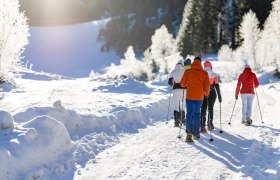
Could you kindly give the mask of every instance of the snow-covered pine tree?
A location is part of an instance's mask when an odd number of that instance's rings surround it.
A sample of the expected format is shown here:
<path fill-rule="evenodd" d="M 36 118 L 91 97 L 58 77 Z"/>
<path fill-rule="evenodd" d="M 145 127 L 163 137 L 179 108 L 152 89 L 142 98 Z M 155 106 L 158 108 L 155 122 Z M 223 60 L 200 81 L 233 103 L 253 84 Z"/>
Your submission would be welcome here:
<path fill-rule="evenodd" d="M 189 21 L 189 16 L 191 15 L 193 4 L 193 0 L 189 0 L 186 4 L 184 8 L 184 11 L 182 21 L 179 30 L 178 35 L 176 39 L 176 43 L 178 48 L 178 50 L 180 53 L 184 58 L 188 55 L 188 51 L 185 44 L 186 42 L 184 40 L 185 36 L 187 36 L 186 32 L 187 26 L 188 26 L 190 22 Z"/>
<path fill-rule="evenodd" d="M 280 64 L 280 43 L 279 45 L 280 39 L 280 23 L 278 23 L 278 22 L 280 18 L 280 0 L 274 0 L 272 4 L 272 9 L 267 19 L 264 24 L 264 28 L 262 32 L 261 33 L 261 37 L 258 43 L 257 50 L 257 58 L 260 63 L 261 61 L 261 65 L 275 64 L 277 68 Z"/>
<path fill-rule="evenodd" d="M 167 61 L 167 57 L 173 55 L 177 53 L 177 50 L 175 44 L 175 40 L 172 36 L 168 31 L 165 25 L 163 25 L 158 29 L 157 29 L 151 39 L 152 43 L 150 47 L 146 50 L 144 54 L 145 54 L 144 60 L 151 68 L 151 72 L 152 70 L 154 74 L 155 73 L 167 74 L 169 70 L 169 63 L 171 63 Z"/>
<path fill-rule="evenodd" d="M 239 30 L 242 38 L 243 38 L 243 42 L 240 48 L 242 48 L 244 53 L 243 61 L 246 63 L 248 63 L 253 69 L 260 70 L 260 68 L 256 58 L 256 51 L 257 43 L 260 37 L 260 30 L 258 26 L 259 26 L 259 22 L 255 14 L 251 10 L 243 16 L 243 21 L 242 19 L 241 25 Z"/>
<path fill-rule="evenodd" d="M 26 18 L 24 13 L 19 11 L 19 0 L 12 0 L 6 1 L 2 0 L 0 3 L 0 81 L 8 81 L 12 79 L 17 76 L 18 68 L 21 64 L 21 55 L 24 50 L 24 48 L 28 43 L 29 30 L 27 22 L 27 18 Z"/>

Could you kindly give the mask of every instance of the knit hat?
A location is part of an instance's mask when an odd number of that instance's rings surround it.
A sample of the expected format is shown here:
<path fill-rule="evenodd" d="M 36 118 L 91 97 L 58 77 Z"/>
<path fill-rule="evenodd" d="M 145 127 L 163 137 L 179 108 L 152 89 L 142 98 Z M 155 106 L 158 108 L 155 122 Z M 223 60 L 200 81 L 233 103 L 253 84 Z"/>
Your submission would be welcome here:
<path fill-rule="evenodd" d="M 250 68 L 250 65 L 249 64 L 245 64 L 244 67 L 245 68 Z"/>
<path fill-rule="evenodd" d="M 199 60 L 201 63 L 201 58 L 199 57 L 195 57 L 194 60 Z"/>
<path fill-rule="evenodd" d="M 204 68 L 209 67 L 207 68 L 212 68 L 212 65 L 210 61 L 205 61 L 204 64 Z"/>
<path fill-rule="evenodd" d="M 191 65 L 191 61 L 188 57 L 184 62 L 184 66 L 188 66 Z"/>

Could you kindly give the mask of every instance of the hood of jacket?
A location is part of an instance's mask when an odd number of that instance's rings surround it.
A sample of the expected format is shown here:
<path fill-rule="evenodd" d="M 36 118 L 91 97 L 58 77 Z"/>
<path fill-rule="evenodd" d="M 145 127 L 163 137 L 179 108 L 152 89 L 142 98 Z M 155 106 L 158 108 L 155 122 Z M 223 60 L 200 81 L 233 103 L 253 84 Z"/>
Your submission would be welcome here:
<path fill-rule="evenodd" d="M 196 60 L 191 64 L 191 68 L 194 69 L 198 69 L 203 70 L 203 68 L 200 61 Z"/>
<path fill-rule="evenodd" d="M 179 70 L 184 70 L 185 69 L 183 65 L 179 63 L 177 64 L 176 65 L 174 69 Z"/>

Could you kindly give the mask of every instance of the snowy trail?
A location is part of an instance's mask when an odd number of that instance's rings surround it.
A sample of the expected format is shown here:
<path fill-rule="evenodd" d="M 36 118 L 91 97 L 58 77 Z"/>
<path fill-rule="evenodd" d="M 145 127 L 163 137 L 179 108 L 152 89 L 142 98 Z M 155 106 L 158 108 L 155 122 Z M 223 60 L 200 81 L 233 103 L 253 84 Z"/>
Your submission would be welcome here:
<path fill-rule="evenodd" d="M 75 174 L 74 179 L 80 180 L 81 179 L 238 179 L 242 178 L 263 179 L 275 179 L 279 178 L 280 162 L 279 154 L 280 150 L 279 137 L 280 137 L 279 124 L 275 119 L 277 116 L 268 116 L 271 112 L 276 110 L 279 106 L 274 103 L 274 97 L 265 93 L 260 93 L 259 97 L 263 104 L 270 104 L 269 108 L 262 107 L 264 118 L 269 118 L 274 117 L 274 119 L 266 119 L 263 125 L 260 120 L 257 101 L 255 99 L 253 111 L 256 113 L 253 116 L 254 122 L 254 126 L 245 126 L 240 124 L 241 114 L 241 100 L 238 100 L 232 122 L 231 127 L 227 124 L 230 118 L 233 105 L 232 97 L 224 97 L 223 105 L 224 111 L 222 111 L 224 134 L 219 134 L 219 108 L 216 104 L 215 113 L 215 120 L 214 124 L 216 128 L 213 133 L 214 142 L 209 142 L 209 134 L 203 134 L 200 140 L 191 145 L 184 142 L 185 136 L 184 129 L 182 132 L 183 136 L 182 140 L 177 138 L 178 132 L 178 128 L 173 128 L 173 121 L 168 124 L 160 123 L 142 130 L 137 134 L 131 135 L 121 138 L 120 143 L 102 152 L 96 156 L 96 162 L 87 164 L 84 168 L 79 168 Z M 223 89 L 225 94 L 234 94 L 226 90 L 232 85 L 224 85 Z"/>

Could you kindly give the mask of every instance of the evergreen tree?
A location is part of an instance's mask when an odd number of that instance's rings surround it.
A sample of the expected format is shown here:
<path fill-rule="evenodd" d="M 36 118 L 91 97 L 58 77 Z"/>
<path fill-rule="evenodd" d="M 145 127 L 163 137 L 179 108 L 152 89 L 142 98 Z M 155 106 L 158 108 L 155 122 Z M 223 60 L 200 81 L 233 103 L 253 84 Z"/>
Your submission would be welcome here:
<path fill-rule="evenodd" d="M 158 29 L 157 29 L 151 39 L 152 43 L 152 45 L 145 51 L 145 55 L 144 59 L 147 64 L 151 67 L 151 71 L 154 73 L 158 73 L 167 74 L 168 72 L 169 63 L 167 57 L 176 54 L 177 52 L 175 44 L 175 41 L 171 34 L 169 33 L 165 25 L 163 25 Z"/>
<path fill-rule="evenodd" d="M 193 4 L 193 0 L 189 0 L 186 4 L 184 10 L 182 21 L 179 30 L 178 35 L 176 39 L 176 43 L 178 47 L 178 51 L 179 51 L 182 57 L 186 58 L 187 54 L 188 56 L 188 51 L 186 43 L 188 43 L 185 40 L 188 35 L 186 32 L 187 32 L 187 26 L 189 25 L 190 21 L 190 17 L 192 10 Z"/>
<path fill-rule="evenodd" d="M 280 39 L 280 24 L 278 23 L 280 18 L 280 0 L 275 0 L 272 5 L 273 5 L 272 9 L 266 21 L 265 22 L 263 31 L 261 33 L 261 37 L 259 42 L 258 43 L 257 57 L 259 62 L 263 65 L 270 64 L 275 64 L 279 66 L 280 64 L 280 43 L 279 45 Z"/>
<path fill-rule="evenodd" d="M 258 70 L 259 72 L 259 65 L 256 59 L 256 52 L 257 42 L 259 39 L 260 35 L 259 22 L 255 14 L 251 11 L 248 12 L 248 13 L 244 15 L 240 28 L 240 31 L 239 29 L 242 39 L 243 37 L 243 42 L 241 48 L 243 48 L 245 53 L 245 61 L 250 64 L 251 67 Z"/>

